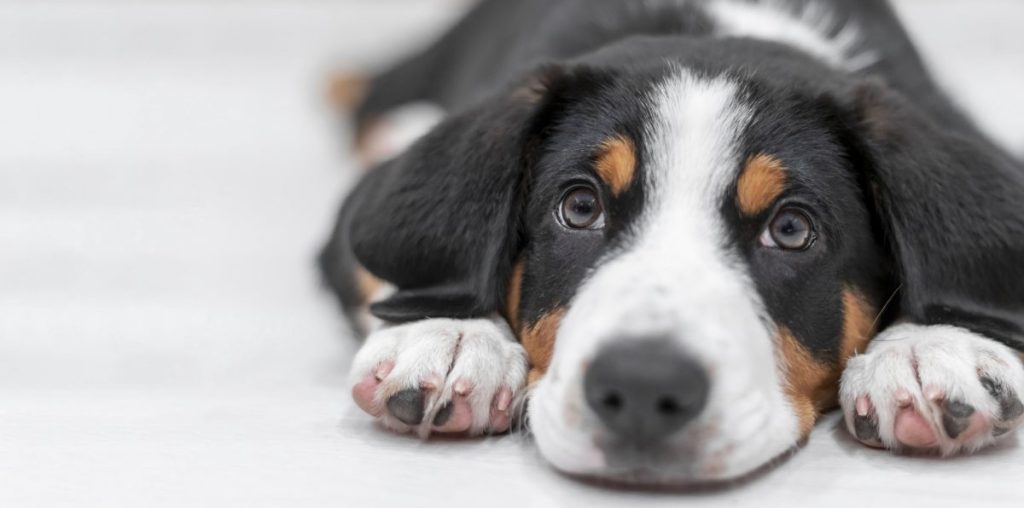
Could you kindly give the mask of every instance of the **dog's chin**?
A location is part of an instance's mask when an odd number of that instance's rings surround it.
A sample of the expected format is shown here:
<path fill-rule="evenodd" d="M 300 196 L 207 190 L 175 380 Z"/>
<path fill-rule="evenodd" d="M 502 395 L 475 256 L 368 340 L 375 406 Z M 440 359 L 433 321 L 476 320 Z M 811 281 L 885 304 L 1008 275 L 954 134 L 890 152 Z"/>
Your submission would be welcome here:
<path fill-rule="evenodd" d="M 529 401 L 530 430 L 543 458 L 562 474 L 592 485 L 634 490 L 697 491 L 722 489 L 745 483 L 761 476 L 783 462 L 799 448 L 800 442 L 788 431 L 789 423 L 785 415 L 751 417 L 743 427 L 754 432 L 745 432 L 737 426 L 722 429 L 710 422 L 685 431 L 668 441 L 647 446 L 620 443 L 587 417 L 582 404 L 565 403 L 552 396 L 552 387 L 542 380 L 535 387 Z"/>
<path fill-rule="evenodd" d="M 768 459 L 752 460 L 743 464 L 735 463 L 728 464 L 719 458 L 701 456 L 684 452 L 647 449 L 635 449 L 611 448 L 603 452 L 605 460 L 586 471 L 560 470 L 562 474 L 581 482 L 595 486 L 627 490 L 677 492 L 682 493 L 712 491 L 737 487 L 756 480 L 782 464 L 800 448 L 799 442 L 772 453 Z M 757 446 L 756 442 L 748 445 Z"/>
<path fill-rule="evenodd" d="M 579 473 L 561 472 L 568 477 L 586 484 L 598 487 L 622 490 L 679 493 L 693 493 L 710 492 L 734 488 L 756 480 L 769 473 L 786 461 L 799 449 L 800 445 L 794 445 L 772 459 L 746 472 L 725 477 L 709 478 L 697 478 L 690 476 L 677 476 L 666 474 L 665 470 L 656 465 L 640 465 L 630 468 L 622 468 L 596 473 Z"/>

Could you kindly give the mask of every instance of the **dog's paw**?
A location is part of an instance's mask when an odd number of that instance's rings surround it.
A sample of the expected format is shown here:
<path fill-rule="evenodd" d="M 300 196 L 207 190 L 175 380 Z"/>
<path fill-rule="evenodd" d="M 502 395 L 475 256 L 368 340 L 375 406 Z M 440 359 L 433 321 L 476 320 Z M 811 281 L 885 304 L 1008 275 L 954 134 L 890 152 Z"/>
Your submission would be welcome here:
<path fill-rule="evenodd" d="M 858 440 L 870 446 L 896 450 L 933 451 L 946 455 L 975 451 L 993 443 L 996 438 L 1008 434 L 1024 423 L 1024 406 L 1020 398 L 1024 393 L 1024 364 L 1008 347 L 963 329 L 945 326 L 899 325 L 888 330 L 873 341 L 866 354 L 851 359 L 842 377 L 840 397 L 847 427 Z"/>
<path fill-rule="evenodd" d="M 414 432 L 425 438 L 433 433 L 476 435 L 508 431 L 524 395 L 527 369 L 527 360 L 525 352 L 504 320 L 462 320 L 434 319 L 385 328 L 370 335 L 355 359 L 352 374 L 353 397 L 360 408 L 379 419 L 387 428 L 403 433 Z"/>

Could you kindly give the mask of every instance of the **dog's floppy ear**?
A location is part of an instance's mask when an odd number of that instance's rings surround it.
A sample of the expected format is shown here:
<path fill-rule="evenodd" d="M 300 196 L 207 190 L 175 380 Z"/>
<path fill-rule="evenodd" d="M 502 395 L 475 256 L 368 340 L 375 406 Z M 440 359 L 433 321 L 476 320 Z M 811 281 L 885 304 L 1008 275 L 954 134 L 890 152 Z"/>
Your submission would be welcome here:
<path fill-rule="evenodd" d="M 357 187 L 346 205 L 349 241 L 358 262 L 374 275 L 398 287 L 395 295 L 370 307 L 373 314 L 386 321 L 403 322 L 428 318 L 469 318 L 490 314 L 500 308 L 511 269 L 521 243 L 519 221 L 526 194 L 528 172 L 538 141 L 566 78 L 561 67 L 547 66 L 518 85 L 444 121 L 402 155 L 371 172 Z"/>
<path fill-rule="evenodd" d="M 857 136 L 863 160 L 856 162 L 866 168 L 868 191 L 875 201 L 902 278 L 901 317 L 923 324 L 951 324 L 966 327 L 1001 340 L 1024 351 L 1024 167 L 984 137 L 967 120 L 944 122 L 927 115 L 904 97 L 878 83 L 861 84 L 852 94 Z"/>

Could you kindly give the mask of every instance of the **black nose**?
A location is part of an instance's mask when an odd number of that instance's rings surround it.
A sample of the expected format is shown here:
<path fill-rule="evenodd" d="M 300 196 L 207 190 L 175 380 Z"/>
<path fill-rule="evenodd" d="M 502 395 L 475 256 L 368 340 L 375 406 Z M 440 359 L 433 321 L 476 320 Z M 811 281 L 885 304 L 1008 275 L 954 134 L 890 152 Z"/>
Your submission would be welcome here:
<path fill-rule="evenodd" d="M 697 361 L 681 352 L 669 342 L 664 340 L 642 341 L 631 340 L 614 344 L 602 350 L 589 367 L 585 375 L 584 388 L 588 404 L 601 420 L 620 440 L 639 445 L 651 445 L 677 431 L 697 417 L 706 405 L 709 389 L 708 375 Z"/>

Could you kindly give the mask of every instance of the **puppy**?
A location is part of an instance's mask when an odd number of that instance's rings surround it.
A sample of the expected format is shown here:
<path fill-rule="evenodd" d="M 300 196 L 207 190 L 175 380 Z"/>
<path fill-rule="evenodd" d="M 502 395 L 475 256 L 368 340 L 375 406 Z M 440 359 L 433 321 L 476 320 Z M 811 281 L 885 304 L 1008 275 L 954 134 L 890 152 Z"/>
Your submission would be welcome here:
<path fill-rule="evenodd" d="M 541 455 L 556 468 L 572 475 L 646 484 L 696 484 L 740 479 L 803 443 L 822 412 L 841 406 L 849 432 L 869 447 L 950 454 L 980 450 L 1023 423 L 1024 369 L 1017 351 L 1024 349 L 1024 168 L 977 129 L 940 91 L 886 0 L 491 0 L 480 3 L 437 43 L 370 81 L 356 114 L 364 152 L 387 151 L 347 198 L 321 261 L 323 273 L 355 324 L 369 334 L 352 367 L 353 396 L 360 407 L 397 432 L 483 434 L 505 432 L 524 408 Z M 406 148 L 393 137 L 417 139 Z"/>

